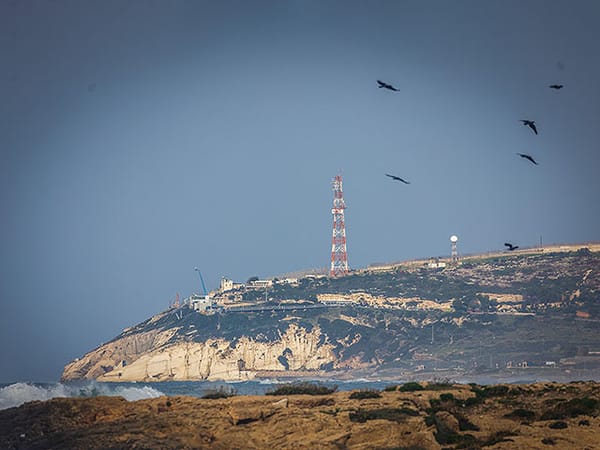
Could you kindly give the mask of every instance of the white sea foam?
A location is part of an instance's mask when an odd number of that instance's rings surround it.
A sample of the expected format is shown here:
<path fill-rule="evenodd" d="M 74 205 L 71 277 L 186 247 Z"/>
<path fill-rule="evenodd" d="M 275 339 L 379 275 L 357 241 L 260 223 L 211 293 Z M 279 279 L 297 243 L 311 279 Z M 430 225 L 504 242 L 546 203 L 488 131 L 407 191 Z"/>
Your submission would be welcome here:
<path fill-rule="evenodd" d="M 166 395 L 165 394 L 156 389 L 148 386 L 138 387 L 131 387 L 117 386 L 112 393 L 107 393 L 102 395 L 122 396 L 124 398 L 129 401 L 133 401 L 150 398 L 155 398 Z"/>
<path fill-rule="evenodd" d="M 37 400 L 46 400 L 57 397 L 69 397 L 69 392 L 65 385 L 59 384 L 53 385 L 46 387 L 39 386 L 32 384 L 19 382 L 2 388 L 0 390 L 0 409 L 4 409 L 20 405 L 26 402 Z"/>
<path fill-rule="evenodd" d="M 16 383 L 0 388 L 0 410 L 9 408 L 19 406 L 27 402 L 38 400 L 43 401 L 60 397 L 88 397 L 100 395 L 111 396 L 120 396 L 130 401 L 159 397 L 165 395 L 158 390 L 148 386 L 134 386 L 115 385 L 107 383 L 98 383 L 91 381 L 84 384 L 65 384 L 61 383 L 45 384 L 24 383 L 22 382 Z"/>
<path fill-rule="evenodd" d="M 266 385 L 277 384 L 281 384 L 286 383 L 278 379 L 274 378 L 263 378 L 265 379 L 260 379 L 256 380 L 259 384 Z"/>

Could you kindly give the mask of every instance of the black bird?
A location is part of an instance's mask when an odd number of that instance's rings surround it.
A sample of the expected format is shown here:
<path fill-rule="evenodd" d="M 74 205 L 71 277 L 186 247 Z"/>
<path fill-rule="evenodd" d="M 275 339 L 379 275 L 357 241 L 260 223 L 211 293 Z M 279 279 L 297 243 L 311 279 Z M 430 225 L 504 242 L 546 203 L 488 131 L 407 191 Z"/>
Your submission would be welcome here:
<path fill-rule="evenodd" d="M 536 135 L 538 134 L 537 129 L 535 125 L 535 121 L 529 120 L 519 120 L 524 123 L 522 124 L 525 126 L 529 126 L 533 131 Z"/>
<path fill-rule="evenodd" d="M 512 251 L 519 248 L 518 244 L 517 246 L 513 245 L 510 243 L 505 243 L 504 245 L 506 246 L 508 251 Z"/>
<path fill-rule="evenodd" d="M 405 184 L 409 184 L 411 183 L 397 176 L 388 174 L 386 173 L 385 175 L 391 178 L 396 181 L 399 181 Z"/>
<path fill-rule="evenodd" d="M 550 85 L 548 86 L 552 89 L 558 90 L 563 88 L 564 86 L 561 84 L 552 84 L 554 85 Z"/>
<path fill-rule="evenodd" d="M 379 85 L 378 88 L 384 88 L 392 91 L 399 92 L 400 90 L 389 84 L 379 80 L 376 80 Z"/>
<path fill-rule="evenodd" d="M 538 164 L 534 159 L 532 156 L 525 154 L 517 153 L 519 156 L 528 160 L 533 163 L 533 164 L 538 165 Z"/>

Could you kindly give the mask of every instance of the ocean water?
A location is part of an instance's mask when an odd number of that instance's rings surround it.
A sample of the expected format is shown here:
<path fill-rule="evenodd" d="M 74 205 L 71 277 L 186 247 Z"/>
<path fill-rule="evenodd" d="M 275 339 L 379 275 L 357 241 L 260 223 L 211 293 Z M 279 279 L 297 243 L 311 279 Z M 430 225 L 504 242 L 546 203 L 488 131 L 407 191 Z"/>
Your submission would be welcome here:
<path fill-rule="evenodd" d="M 141 382 L 119 383 L 107 383 L 90 381 L 43 383 L 20 382 L 9 384 L 0 384 L 0 410 L 18 406 L 31 401 L 44 401 L 52 398 L 63 397 L 121 396 L 129 401 L 166 396 L 186 395 L 200 397 L 210 391 L 222 388 L 228 390 L 233 389 L 237 395 L 263 395 L 268 391 L 280 384 L 296 381 L 318 381 L 316 380 L 292 380 L 286 379 L 285 381 L 269 380 L 234 382 L 186 381 L 179 381 L 152 383 Z M 339 391 L 347 391 L 358 389 L 382 389 L 392 384 L 399 384 L 388 381 L 370 380 L 359 379 L 350 381 L 328 380 L 318 380 L 319 383 L 328 386 L 337 386 Z"/>

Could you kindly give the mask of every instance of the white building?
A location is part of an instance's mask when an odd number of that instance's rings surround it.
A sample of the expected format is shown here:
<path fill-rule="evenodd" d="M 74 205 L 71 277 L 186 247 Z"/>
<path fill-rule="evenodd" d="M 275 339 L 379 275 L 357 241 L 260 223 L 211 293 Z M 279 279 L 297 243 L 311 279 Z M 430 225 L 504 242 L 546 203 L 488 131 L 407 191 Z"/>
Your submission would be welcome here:
<path fill-rule="evenodd" d="M 216 302 L 208 295 L 192 294 L 187 300 L 189 304 L 190 308 L 200 313 L 209 315 L 215 313 L 219 308 Z"/>
<path fill-rule="evenodd" d="M 224 292 L 236 289 L 243 287 L 243 284 L 239 283 L 236 283 L 229 279 L 225 277 L 222 277 L 220 282 L 220 286 L 219 291 Z"/>
<path fill-rule="evenodd" d="M 255 281 L 251 281 L 250 285 L 254 288 L 265 288 L 270 287 L 273 285 L 273 281 L 271 280 L 253 280 Z"/>

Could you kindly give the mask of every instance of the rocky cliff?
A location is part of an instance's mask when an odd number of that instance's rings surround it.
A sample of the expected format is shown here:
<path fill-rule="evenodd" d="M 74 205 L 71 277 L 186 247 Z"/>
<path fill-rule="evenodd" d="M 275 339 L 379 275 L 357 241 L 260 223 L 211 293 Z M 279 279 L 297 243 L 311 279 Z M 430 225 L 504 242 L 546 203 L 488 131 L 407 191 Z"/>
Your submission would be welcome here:
<path fill-rule="evenodd" d="M 318 326 L 309 331 L 292 323 L 284 332 L 279 331 L 277 338 L 269 342 L 261 342 L 251 337 L 243 336 L 235 342 L 221 338 L 210 338 L 203 342 L 183 341 L 178 342 L 170 340 L 178 333 L 179 328 L 151 331 L 126 335 L 98 348 L 66 366 L 63 375 L 64 380 L 87 378 L 94 378 L 100 381 L 137 381 L 196 380 L 242 380 L 254 378 L 257 371 L 315 371 L 336 360 L 331 343 L 323 342 L 323 336 Z"/>

